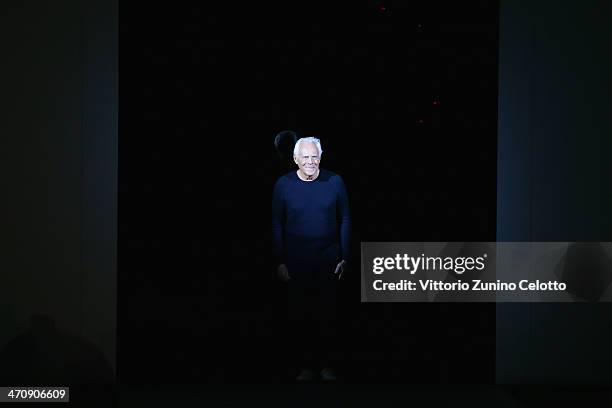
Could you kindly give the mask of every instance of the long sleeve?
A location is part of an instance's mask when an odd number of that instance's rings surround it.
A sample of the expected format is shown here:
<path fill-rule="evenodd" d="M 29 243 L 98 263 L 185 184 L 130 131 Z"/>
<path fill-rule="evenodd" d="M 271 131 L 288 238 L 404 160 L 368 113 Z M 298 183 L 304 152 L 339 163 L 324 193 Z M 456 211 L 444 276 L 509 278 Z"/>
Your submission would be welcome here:
<path fill-rule="evenodd" d="M 340 225 L 340 243 L 342 254 L 342 260 L 348 260 L 350 254 L 349 250 L 350 246 L 350 229 L 351 225 L 348 195 L 342 178 L 338 175 L 338 198 L 337 205 L 338 217 Z"/>
<path fill-rule="evenodd" d="M 283 247 L 283 227 L 285 215 L 285 205 L 282 185 L 280 180 L 276 182 L 273 190 L 272 205 L 272 221 L 273 243 L 275 256 L 275 260 L 278 265 L 285 263 Z"/>

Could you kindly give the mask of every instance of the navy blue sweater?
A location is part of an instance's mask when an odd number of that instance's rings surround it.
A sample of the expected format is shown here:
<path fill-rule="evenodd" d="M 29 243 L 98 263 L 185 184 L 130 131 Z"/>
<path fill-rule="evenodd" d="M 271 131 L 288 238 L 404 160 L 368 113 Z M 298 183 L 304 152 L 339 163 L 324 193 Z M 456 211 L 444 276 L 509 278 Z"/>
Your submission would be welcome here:
<path fill-rule="evenodd" d="M 320 169 L 318 177 L 312 181 L 304 181 L 300 179 L 295 170 L 279 178 L 274 187 L 272 205 L 272 217 L 273 237 L 277 264 L 286 263 L 286 257 L 292 255 L 287 253 L 287 240 L 298 239 L 302 242 L 315 242 L 322 246 L 339 243 L 341 253 L 339 254 L 342 259 L 348 260 L 349 252 L 350 219 L 348 198 L 345 186 L 341 177 L 330 171 Z"/>

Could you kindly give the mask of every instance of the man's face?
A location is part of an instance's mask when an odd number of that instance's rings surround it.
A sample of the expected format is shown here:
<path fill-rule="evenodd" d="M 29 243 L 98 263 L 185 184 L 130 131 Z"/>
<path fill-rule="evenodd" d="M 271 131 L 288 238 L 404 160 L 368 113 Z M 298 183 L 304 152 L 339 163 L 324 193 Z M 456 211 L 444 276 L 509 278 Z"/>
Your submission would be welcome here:
<path fill-rule="evenodd" d="M 300 142 L 300 148 L 297 155 L 294 156 L 294 161 L 298 166 L 301 172 L 307 176 L 311 176 L 315 175 L 319 167 L 320 161 L 318 150 L 315 144 L 311 142 Z"/>

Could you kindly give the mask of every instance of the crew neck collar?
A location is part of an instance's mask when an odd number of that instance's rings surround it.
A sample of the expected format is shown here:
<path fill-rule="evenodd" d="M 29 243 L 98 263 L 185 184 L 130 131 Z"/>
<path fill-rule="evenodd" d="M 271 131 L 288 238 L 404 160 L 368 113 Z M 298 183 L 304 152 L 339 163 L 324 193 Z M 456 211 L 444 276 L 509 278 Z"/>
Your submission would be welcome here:
<path fill-rule="evenodd" d="M 297 170 L 295 174 L 296 174 L 297 178 L 301 181 L 306 183 L 310 183 L 317 180 L 320 175 L 321 171 L 319 168 L 316 175 L 312 180 L 305 180 L 300 177 L 299 170 Z"/>

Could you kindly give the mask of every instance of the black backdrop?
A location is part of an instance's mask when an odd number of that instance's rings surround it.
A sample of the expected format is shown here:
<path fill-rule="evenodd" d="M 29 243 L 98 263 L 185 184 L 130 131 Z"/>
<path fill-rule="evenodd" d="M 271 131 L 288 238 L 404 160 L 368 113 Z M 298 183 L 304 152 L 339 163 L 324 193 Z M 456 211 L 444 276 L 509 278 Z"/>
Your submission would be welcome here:
<path fill-rule="evenodd" d="M 498 2 L 426 2 L 355 2 L 342 6 L 293 3 L 256 5 L 231 4 L 165 8 L 122 6 L 120 17 L 119 274 L 119 323 L 118 360 L 119 380 L 126 383 L 173 382 L 284 382 L 289 349 L 284 327 L 283 286 L 275 278 L 272 260 L 270 225 L 271 188 L 276 178 L 291 168 L 276 157 L 272 141 L 277 132 L 287 129 L 321 138 L 324 151 L 322 166 L 340 174 L 347 185 L 353 218 L 353 270 L 346 274 L 342 295 L 344 307 L 341 372 L 348 381 L 391 382 L 494 382 L 495 304 L 360 304 L 358 266 L 360 241 L 495 241 Z"/>

